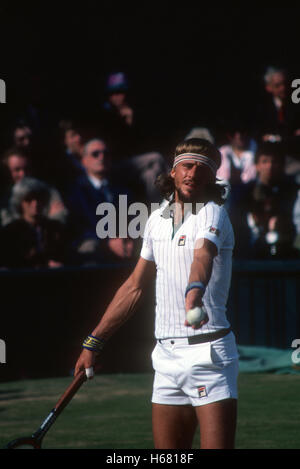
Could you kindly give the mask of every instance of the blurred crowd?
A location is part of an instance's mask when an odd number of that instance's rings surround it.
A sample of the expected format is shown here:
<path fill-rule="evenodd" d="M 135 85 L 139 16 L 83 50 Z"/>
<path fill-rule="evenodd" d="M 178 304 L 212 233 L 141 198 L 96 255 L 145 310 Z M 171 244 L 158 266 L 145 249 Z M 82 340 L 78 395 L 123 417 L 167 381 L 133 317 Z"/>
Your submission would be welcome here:
<path fill-rule="evenodd" d="M 2 153 L 1 163 L 0 236 L 0 269 L 56 267 L 70 265 L 93 265 L 105 262 L 126 262 L 137 259 L 142 241 L 118 236 L 117 226 L 115 238 L 98 239 L 96 227 L 99 218 L 96 209 L 101 202 L 112 202 L 116 208 L 116 220 L 118 220 L 119 195 L 127 195 L 128 204 L 137 201 L 149 205 L 162 200 L 155 183 L 158 175 L 169 171 L 172 155 L 168 155 L 140 129 L 136 111 L 128 96 L 128 79 L 125 73 L 117 72 L 107 76 L 104 102 L 89 115 L 64 115 L 54 119 L 34 100 L 20 115 L 16 115 Z M 220 184 L 226 185 L 225 205 L 233 225 L 236 243 L 234 254 L 235 259 L 299 259 L 300 244 L 300 109 L 292 101 L 288 74 L 284 69 L 268 68 L 264 77 L 264 99 L 258 99 L 256 113 L 250 124 L 239 115 L 225 117 L 222 131 L 195 123 L 184 136 L 207 138 L 219 147 L 222 157 L 222 163 L 217 175 Z"/>

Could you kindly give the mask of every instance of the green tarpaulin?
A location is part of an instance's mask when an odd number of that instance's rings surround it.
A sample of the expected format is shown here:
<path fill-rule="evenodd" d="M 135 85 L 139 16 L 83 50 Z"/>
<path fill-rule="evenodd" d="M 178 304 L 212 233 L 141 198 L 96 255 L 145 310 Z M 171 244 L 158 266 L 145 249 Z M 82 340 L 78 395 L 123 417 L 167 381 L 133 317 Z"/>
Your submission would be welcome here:
<path fill-rule="evenodd" d="M 239 356 L 239 368 L 241 373 L 252 373 L 269 372 L 287 374 L 287 373 L 296 374 L 300 374 L 300 363 L 294 363 L 292 360 L 292 355 L 295 351 L 299 361 L 300 359 L 300 352 L 296 352 L 296 349 L 292 349 L 285 350 L 267 347 L 251 346 L 238 346 Z"/>

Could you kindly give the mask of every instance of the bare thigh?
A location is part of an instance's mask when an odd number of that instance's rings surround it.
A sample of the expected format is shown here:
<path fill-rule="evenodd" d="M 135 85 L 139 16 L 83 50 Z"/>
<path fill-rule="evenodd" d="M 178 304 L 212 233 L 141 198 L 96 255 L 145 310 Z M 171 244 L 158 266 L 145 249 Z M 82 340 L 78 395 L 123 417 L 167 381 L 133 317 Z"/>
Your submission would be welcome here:
<path fill-rule="evenodd" d="M 200 445 L 201 449 L 233 449 L 235 444 L 235 438 L 237 414 L 237 400 L 233 399 L 228 399 L 201 406 L 195 407 L 200 429 Z"/>
<path fill-rule="evenodd" d="M 193 439 L 197 425 L 197 419 L 195 409 L 191 406 L 170 405 L 152 404 L 152 422 L 154 445 L 156 449 L 189 449 L 192 447 Z"/>

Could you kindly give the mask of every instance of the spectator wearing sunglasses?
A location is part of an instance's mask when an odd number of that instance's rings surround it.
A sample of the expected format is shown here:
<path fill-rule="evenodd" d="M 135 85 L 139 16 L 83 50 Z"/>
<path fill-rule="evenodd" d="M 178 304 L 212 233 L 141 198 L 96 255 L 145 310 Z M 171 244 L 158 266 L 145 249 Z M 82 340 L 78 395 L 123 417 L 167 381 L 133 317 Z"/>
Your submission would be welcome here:
<path fill-rule="evenodd" d="M 96 227 L 100 217 L 96 213 L 96 209 L 99 204 L 106 202 L 112 203 L 117 209 L 119 201 L 119 195 L 123 194 L 129 196 L 128 190 L 115 185 L 111 178 L 111 159 L 106 142 L 98 138 L 87 141 L 84 147 L 82 157 L 82 164 L 86 173 L 77 179 L 71 187 L 66 197 L 67 205 L 69 209 L 73 242 L 73 246 L 78 255 L 75 261 L 85 264 L 93 264 L 101 262 L 126 260 L 132 257 L 134 253 L 134 244 L 132 240 L 117 237 L 112 239 L 99 239 L 96 232 Z"/>

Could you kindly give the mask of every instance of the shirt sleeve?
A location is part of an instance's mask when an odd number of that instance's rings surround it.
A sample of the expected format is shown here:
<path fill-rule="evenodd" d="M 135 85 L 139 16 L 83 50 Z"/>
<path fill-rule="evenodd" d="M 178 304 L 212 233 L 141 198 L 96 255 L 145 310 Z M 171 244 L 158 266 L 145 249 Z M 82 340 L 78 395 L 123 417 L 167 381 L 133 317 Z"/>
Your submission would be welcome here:
<path fill-rule="evenodd" d="M 150 261 L 154 261 L 153 249 L 153 245 L 151 236 L 151 232 L 150 225 L 151 227 L 150 219 L 151 218 L 149 218 L 146 223 L 143 239 L 143 242 L 141 250 L 140 256 L 146 260 Z"/>
<path fill-rule="evenodd" d="M 227 224 L 228 218 L 226 210 L 222 206 L 216 205 L 218 204 L 209 203 L 198 213 L 197 239 L 207 239 L 214 243 L 219 251 L 227 235 Z"/>

